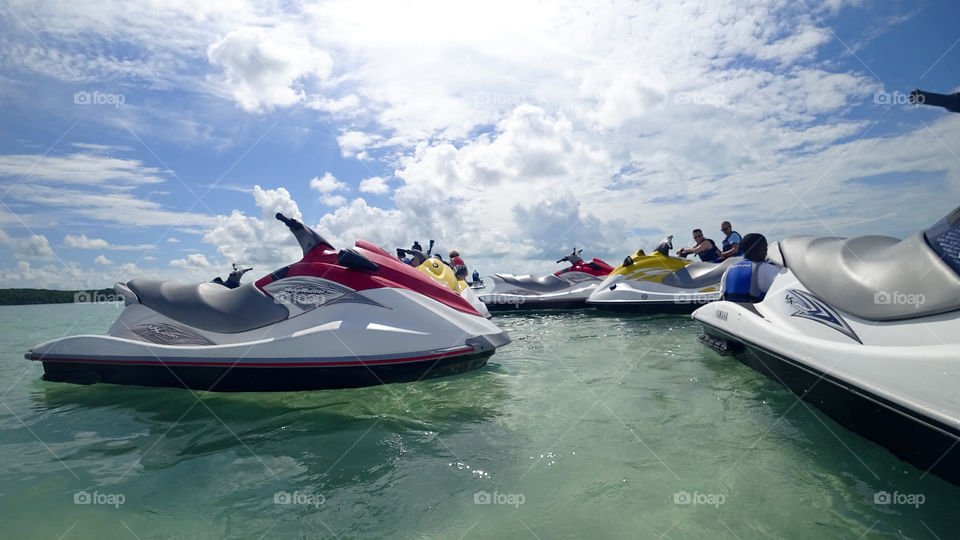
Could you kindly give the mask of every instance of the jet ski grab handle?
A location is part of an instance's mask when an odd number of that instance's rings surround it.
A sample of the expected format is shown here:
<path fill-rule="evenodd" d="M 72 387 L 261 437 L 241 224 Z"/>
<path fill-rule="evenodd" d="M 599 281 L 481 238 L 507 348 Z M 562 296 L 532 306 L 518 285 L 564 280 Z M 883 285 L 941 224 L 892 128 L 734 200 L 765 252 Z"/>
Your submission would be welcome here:
<path fill-rule="evenodd" d="M 948 94 L 939 94 L 915 89 L 910 93 L 909 98 L 911 104 L 920 105 L 928 105 L 941 107 L 951 112 L 960 113 L 960 93 Z"/>
<path fill-rule="evenodd" d="M 277 212 L 275 217 L 286 225 L 290 230 L 297 240 L 305 256 L 314 248 L 318 246 L 326 246 L 331 249 L 333 249 L 332 245 L 312 229 L 304 225 L 296 219 L 288 218 Z"/>

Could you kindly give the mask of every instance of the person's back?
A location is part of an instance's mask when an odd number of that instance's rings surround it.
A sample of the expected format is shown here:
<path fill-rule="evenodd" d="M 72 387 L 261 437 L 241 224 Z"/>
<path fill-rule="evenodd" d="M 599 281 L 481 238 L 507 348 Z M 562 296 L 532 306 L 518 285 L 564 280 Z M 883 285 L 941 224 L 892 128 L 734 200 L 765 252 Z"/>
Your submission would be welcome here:
<path fill-rule="evenodd" d="M 462 258 L 460 258 L 458 250 L 451 250 L 449 253 L 450 261 L 449 265 L 454 271 L 458 279 L 465 279 L 468 273 L 468 270 Z"/>
<path fill-rule="evenodd" d="M 767 255 L 767 242 L 763 235 L 755 233 L 750 233 L 743 238 L 744 252 L 744 259 L 728 268 L 721 279 L 721 289 L 724 300 L 735 302 L 754 303 L 762 301 L 779 271 L 778 267 L 772 264 L 764 262 Z"/>

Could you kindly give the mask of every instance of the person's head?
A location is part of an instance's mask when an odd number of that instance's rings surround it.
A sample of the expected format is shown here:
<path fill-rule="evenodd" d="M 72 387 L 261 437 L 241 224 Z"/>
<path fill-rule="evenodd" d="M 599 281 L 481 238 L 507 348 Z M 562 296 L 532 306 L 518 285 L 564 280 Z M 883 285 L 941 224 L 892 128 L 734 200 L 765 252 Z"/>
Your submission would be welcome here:
<path fill-rule="evenodd" d="M 414 250 L 418 251 L 422 251 L 422 247 L 420 245 L 418 241 L 414 241 L 412 246 L 411 249 Z"/>
<path fill-rule="evenodd" d="M 703 239 L 703 235 L 702 230 L 698 228 L 699 229 L 694 229 L 692 232 L 693 239 L 696 243 L 700 243 Z"/>
<path fill-rule="evenodd" d="M 729 235 L 732 231 L 732 226 L 730 222 L 728 221 L 724 221 L 721 225 L 721 232 L 726 235 Z"/>
<path fill-rule="evenodd" d="M 762 234 L 756 233 L 749 233 L 743 237 L 743 245 L 744 257 L 749 260 L 756 262 L 762 262 L 766 260 L 768 247 L 766 238 Z"/>
<path fill-rule="evenodd" d="M 459 252 L 456 250 L 452 250 L 449 252 L 449 256 L 451 259 L 459 256 Z"/>

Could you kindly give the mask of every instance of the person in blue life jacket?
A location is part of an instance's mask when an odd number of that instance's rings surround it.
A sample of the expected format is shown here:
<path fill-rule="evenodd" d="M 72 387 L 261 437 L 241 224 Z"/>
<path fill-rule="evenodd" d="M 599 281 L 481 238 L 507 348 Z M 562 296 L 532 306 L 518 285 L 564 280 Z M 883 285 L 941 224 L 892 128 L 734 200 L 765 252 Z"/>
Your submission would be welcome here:
<path fill-rule="evenodd" d="M 677 251 L 677 255 L 683 257 L 690 255 L 695 254 L 704 262 L 716 263 L 720 261 L 720 251 L 713 240 L 704 238 L 701 229 L 694 229 L 692 233 L 695 244 L 692 248 L 682 248 Z"/>
<path fill-rule="evenodd" d="M 779 271 L 779 267 L 773 264 L 765 262 L 767 254 L 767 240 L 762 234 L 750 233 L 743 238 L 744 252 L 744 259 L 729 267 L 722 277 L 720 286 L 724 300 L 735 302 L 754 303 L 762 301 L 773 282 Z"/>
<path fill-rule="evenodd" d="M 741 249 L 742 239 L 740 234 L 733 230 L 729 221 L 724 221 L 721 225 L 721 231 L 725 236 L 721 248 L 721 252 L 719 258 L 721 261 L 727 258 L 743 255 L 743 250 Z"/>

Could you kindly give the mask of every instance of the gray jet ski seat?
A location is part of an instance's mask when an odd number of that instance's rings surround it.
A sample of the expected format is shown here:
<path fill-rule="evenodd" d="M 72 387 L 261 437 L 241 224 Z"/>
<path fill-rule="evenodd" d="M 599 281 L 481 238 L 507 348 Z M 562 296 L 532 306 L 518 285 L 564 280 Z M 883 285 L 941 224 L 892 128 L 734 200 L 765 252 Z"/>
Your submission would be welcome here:
<path fill-rule="evenodd" d="M 728 267 L 743 259 L 741 257 L 732 257 L 718 263 L 700 262 L 694 262 L 663 278 L 662 283 L 669 286 L 688 289 L 700 289 L 719 284 L 724 273 Z"/>
<path fill-rule="evenodd" d="M 518 288 L 540 293 L 546 293 L 558 291 L 566 288 L 570 286 L 570 282 L 552 274 L 535 278 L 533 275 L 523 276 L 518 276 L 510 274 L 493 274 L 495 282 L 499 280 L 508 285 Z M 494 283 L 495 293 L 497 284 Z"/>
<path fill-rule="evenodd" d="M 172 319 L 195 328 L 222 333 L 237 333 L 255 329 L 284 320 L 290 315 L 287 308 L 265 295 L 251 283 L 232 289 L 214 283 L 186 284 L 176 282 L 141 279 L 134 279 L 125 284 L 137 297 L 140 303 Z"/>
<path fill-rule="evenodd" d="M 833 237 L 815 238 L 802 236 L 789 238 L 779 243 L 785 264 L 805 287 L 832 306 L 863 319 L 878 321 L 910 319 L 960 309 L 960 276 L 928 244 L 923 233 L 918 233 L 904 240 L 882 236 L 869 236 L 847 239 Z M 946 236 L 953 234 L 948 229 Z"/>

